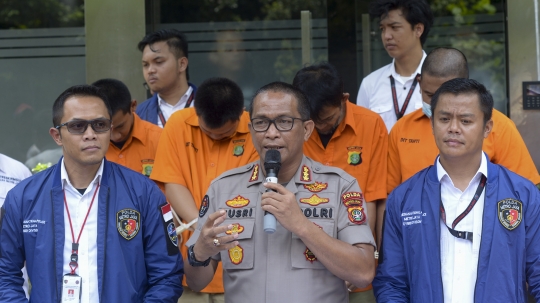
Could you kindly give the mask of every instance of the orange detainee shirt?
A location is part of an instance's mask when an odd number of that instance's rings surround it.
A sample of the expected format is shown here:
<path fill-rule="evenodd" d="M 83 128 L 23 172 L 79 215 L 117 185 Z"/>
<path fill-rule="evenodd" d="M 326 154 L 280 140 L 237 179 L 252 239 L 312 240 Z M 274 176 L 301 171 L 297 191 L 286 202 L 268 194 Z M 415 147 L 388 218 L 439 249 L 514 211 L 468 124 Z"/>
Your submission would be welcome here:
<path fill-rule="evenodd" d="M 110 143 L 106 156 L 107 160 L 124 166 L 141 173 L 149 177 L 153 167 L 159 140 L 162 130 L 161 128 L 153 124 L 143 120 L 134 112 L 134 122 L 131 134 L 121 149 L 120 149 L 111 142 Z"/>
<path fill-rule="evenodd" d="M 165 183 L 171 183 L 183 185 L 190 191 L 198 209 L 207 191 L 211 181 L 227 170 L 233 169 L 257 160 L 259 157 L 253 145 L 248 127 L 249 115 L 246 111 L 241 116 L 236 133 L 228 140 L 215 141 L 210 138 L 200 129 L 197 115 L 194 108 L 187 108 L 174 113 L 167 122 L 160 140 L 151 179 Z M 221 262 L 212 281 L 202 292 L 211 293 L 223 293 L 222 271 Z M 184 257 L 187 256 L 187 248 L 185 244 L 193 232 L 187 230 L 183 235 L 183 240 L 181 244 L 181 251 Z"/>
<path fill-rule="evenodd" d="M 422 109 L 418 109 L 399 120 L 392 129 L 389 136 L 388 157 L 388 175 L 387 188 L 388 194 L 403 182 L 421 170 L 433 164 L 439 152 L 433 137 L 431 121 L 422 111 Z M 493 128 L 483 144 L 483 150 L 488 156 L 490 161 L 503 166 L 537 184 L 540 183 L 540 176 L 523 140 L 513 121 L 494 108 L 492 116 Z"/>
<path fill-rule="evenodd" d="M 304 145 L 304 152 L 306 156 L 325 165 L 333 166 L 343 169 L 349 174 L 356 178 L 367 202 L 372 202 L 378 199 L 383 199 L 387 197 L 385 185 L 387 177 L 387 155 L 388 133 L 382 118 L 377 114 L 368 109 L 358 106 L 347 101 L 345 118 L 338 126 L 334 134 L 324 149 L 318 133 L 315 129 L 308 141 Z"/>

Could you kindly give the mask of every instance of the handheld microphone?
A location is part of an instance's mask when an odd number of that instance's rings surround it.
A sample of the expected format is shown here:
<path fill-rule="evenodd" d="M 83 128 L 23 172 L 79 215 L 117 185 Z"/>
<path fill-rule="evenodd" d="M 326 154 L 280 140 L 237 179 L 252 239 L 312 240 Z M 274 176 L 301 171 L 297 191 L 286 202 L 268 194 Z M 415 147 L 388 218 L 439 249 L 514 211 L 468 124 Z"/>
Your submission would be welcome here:
<path fill-rule="evenodd" d="M 264 166 L 266 173 L 266 182 L 277 183 L 278 181 L 278 175 L 281 165 L 281 155 L 279 151 L 274 149 L 266 151 Z M 265 212 L 264 217 L 264 231 L 269 234 L 275 233 L 276 229 L 276 219 L 274 215 L 268 212 Z M 267 192 L 273 190 L 267 189 Z"/>

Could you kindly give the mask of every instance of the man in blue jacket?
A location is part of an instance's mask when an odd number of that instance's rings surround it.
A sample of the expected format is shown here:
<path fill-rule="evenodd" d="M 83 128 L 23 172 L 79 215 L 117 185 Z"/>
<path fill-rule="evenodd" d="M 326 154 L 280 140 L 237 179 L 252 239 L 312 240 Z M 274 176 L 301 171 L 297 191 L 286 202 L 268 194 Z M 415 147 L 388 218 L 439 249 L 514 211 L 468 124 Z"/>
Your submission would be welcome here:
<path fill-rule="evenodd" d="M 490 163 L 482 149 L 483 139 L 487 137 L 492 128 L 493 99 L 484 86 L 474 80 L 457 78 L 444 83 L 436 92 L 431 101 L 433 135 L 440 153 L 433 165 L 419 172 L 394 190 L 388 198 L 383 237 L 382 251 L 376 276 L 373 285 L 378 302 L 527 302 L 527 289 L 539 301 L 540 293 L 540 198 L 538 189 L 531 182 L 501 166 Z"/>
<path fill-rule="evenodd" d="M 58 97 L 53 106 L 53 127 L 49 132 L 57 144 L 63 148 L 63 156 L 57 165 L 23 181 L 9 192 L 0 213 L 0 302 L 28 302 L 22 289 L 23 281 L 20 270 L 26 261 L 29 278 L 32 284 L 30 302 L 176 302 L 182 291 L 183 262 L 177 247 L 177 241 L 169 205 L 160 190 L 152 181 L 138 173 L 103 159 L 109 145 L 111 124 L 111 111 L 106 98 L 95 86 L 82 85 L 69 88 Z"/>
<path fill-rule="evenodd" d="M 173 113 L 179 110 L 193 106 L 196 89 L 195 85 L 188 82 L 189 78 L 188 67 L 188 44 L 185 35 L 174 29 L 164 29 L 148 34 L 139 42 L 138 47 L 142 54 L 142 60 L 143 74 L 147 84 L 153 94 L 153 96 L 138 106 L 136 112 L 142 119 L 157 125 L 162 128 L 165 126 L 166 122 Z"/>

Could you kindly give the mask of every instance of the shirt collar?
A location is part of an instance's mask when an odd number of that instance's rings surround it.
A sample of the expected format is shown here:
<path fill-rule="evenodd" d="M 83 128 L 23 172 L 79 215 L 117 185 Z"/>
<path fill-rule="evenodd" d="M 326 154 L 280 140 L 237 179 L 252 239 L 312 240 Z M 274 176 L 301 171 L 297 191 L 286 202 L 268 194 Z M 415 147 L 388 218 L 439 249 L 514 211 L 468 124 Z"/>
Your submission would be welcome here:
<path fill-rule="evenodd" d="M 471 181 L 475 179 L 475 178 L 479 178 L 482 173 L 487 179 L 487 160 L 486 156 L 482 151 L 481 164 L 477 172 Z M 444 176 L 446 176 L 451 180 L 450 176 L 447 173 L 443 167 L 440 162 L 440 156 L 438 156 L 436 161 L 437 167 L 437 176 L 440 183 Z"/>
<path fill-rule="evenodd" d="M 346 109 L 345 116 L 343 120 L 338 127 L 338 131 L 339 130 L 341 134 L 344 130 L 346 126 L 350 127 L 356 136 L 356 131 L 355 122 L 352 111 L 352 107 L 357 105 L 352 104 L 349 100 L 347 100 L 346 105 Z"/>
<path fill-rule="evenodd" d="M 144 140 L 145 134 L 143 123 L 139 116 L 134 112 L 133 114 L 134 116 L 133 124 L 131 134 L 130 136 L 137 139 L 144 145 L 146 145 L 146 140 Z M 127 144 L 130 138 L 126 141 L 126 145 Z"/>
<path fill-rule="evenodd" d="M 64 158 L 62 158 L 61 167 L 61 177 L 62 187 L 64 190 L 67 186 L 74 190 L 74 192 L 78 192 L 74 186 L 71 183 L 68 176 L 67 171 L 65 167 Z M 103 159 L 101 163 L 101 164 L 96 174 L 96 175 L 91 183 L 97 183 L 101 182 L 101 178 L 103 173 L 104 161 Z"/>
<path fill-rule="evenodd" d="M 171 107 L 175 107 L 179 104 L 184 103 L 180 101 L 184 100 L 187 101 L 193 90 L 194 89 L 190 86 L 188 86 L 188 88 L 185 94 L 180 98 L 178 103 L 174 106 Z M 160 97 L 159 92 L 157 95 L 159 105 L 167 105 L 171 106 L 165 100 Z"/>
<path fill-rule="evenodd" d="M 395 59 L 393 59 L 389 71 L 388 76 L 392 76 L 396 79 L 402 80 L 400 75 L 399 77 L 395 69 Z M 427 56 L 425 52 L 422 49 L 423 56 L 420 63 L 417 67 L 414 73 L 415 74 L 420 74 L 421 72 L 421 68 L 426 57 Z M 414 77 L 410 79 L 414 79 Z"/>

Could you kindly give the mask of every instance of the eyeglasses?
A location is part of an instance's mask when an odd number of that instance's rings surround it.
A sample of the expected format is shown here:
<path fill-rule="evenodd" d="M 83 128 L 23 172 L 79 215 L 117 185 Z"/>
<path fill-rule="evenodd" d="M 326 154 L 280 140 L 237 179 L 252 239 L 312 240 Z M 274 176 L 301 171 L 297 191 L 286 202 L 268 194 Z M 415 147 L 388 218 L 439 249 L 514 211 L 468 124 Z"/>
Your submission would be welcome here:
<path fill-rule="evenodd" d="M 294 124 L 294 120 L 308 121 L 300 118 L 297 118 L 285 116 L 280 116 L 275 119 L 261 118 L 257 118 L 251 119 L 251 124 L 254 131 L 259 132 L 263 132 L 267 131 L 272 123 L 273 123 L 277 130 L 282 131 L 289 131 L 293 128 Z"/>
<path fill-rule="evenodd" d="M 104 118 L 98 118 L 100 119 L 88 120 L 75 120 L 69 121 L 55 127 L 56 129 L 60 129 L 62 126 L 66 126 L 68 131 L 73 134 L 81 134 L 85 133 L 89 124 L 90 124 L 93 130 L 97 133 L 102 133 L 110 130 L 112 125 L 112 121 Z"/>

